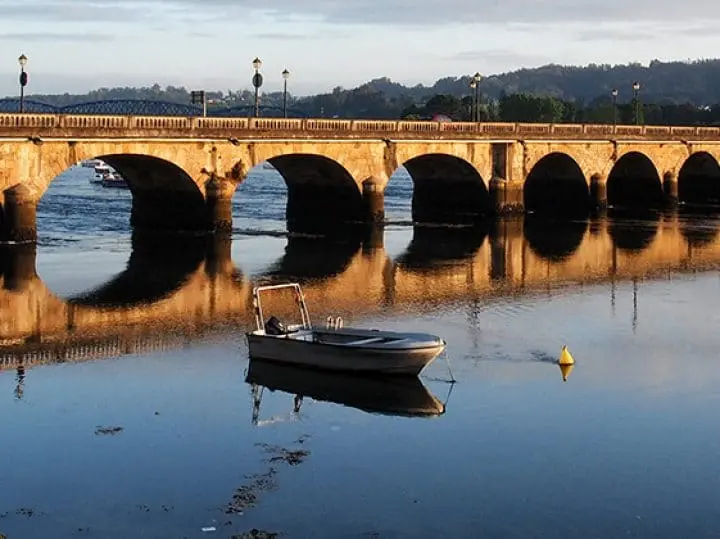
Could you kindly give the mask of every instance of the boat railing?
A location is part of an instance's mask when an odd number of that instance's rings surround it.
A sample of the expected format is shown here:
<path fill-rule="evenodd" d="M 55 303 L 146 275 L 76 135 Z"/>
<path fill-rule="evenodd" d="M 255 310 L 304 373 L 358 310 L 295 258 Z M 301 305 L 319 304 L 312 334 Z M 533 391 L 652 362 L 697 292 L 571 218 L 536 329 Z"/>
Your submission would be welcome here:
<path fill-rule="evenodd" d="M 329 315 L 326 320 L 326 329 L 333 330 L 337 330 L 343 328 L 344 324 L 343 318 L 340 316 L 334 317 Z"/>
<path fill-rule="evenodd" d="M 253 288 L 253 306 L 257 330 L 261 332 L 264 328 L 264 319 L 261 298 L 261 292 L 274 291 L 282 289 L 292 289 L 294 292 L 294 298 L 300 312 L 302 325 L 302 329 L 311 330 L 312 328 L 309 314 L 301 287 L 298 283 L 284 283 L 286 284 L 258 286 Z"/>

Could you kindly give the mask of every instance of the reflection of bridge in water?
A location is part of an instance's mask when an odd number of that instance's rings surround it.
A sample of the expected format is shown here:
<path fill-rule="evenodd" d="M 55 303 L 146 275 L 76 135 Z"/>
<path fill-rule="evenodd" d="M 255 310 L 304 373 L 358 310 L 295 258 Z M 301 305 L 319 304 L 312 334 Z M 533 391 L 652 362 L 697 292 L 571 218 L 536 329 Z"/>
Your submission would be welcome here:
<path fill-rule="evenodd" d="M 289 239 L 284 254 L 262 275 L 248 278 L 231 262 L 230 239 L 134 237 L 132 252 L 126 270 L 96 289 L 64 301 L 51 292 L 35 272 L 35 249 L 31 245 L 2 252 L 2 288 L 0 292 L 0 368 L 54 362 L 77 361 L 110 356 L 176 348 L 214 334 L 243 331 L 251 322 L 251 289 L 260 282 L 291 280 L 301 281 L 312 313 L 319 321 L 332 312 L 350 318 L 381 312 L 407 311 L 416 306 L 502 297 L 509 294 L 530 293 L 571 282 L 591 283 L 608 280 L 641 279 L 676 271 L 705 269 L 720 264 L 720 242 L 714 220 L 680 218 L 672 213 L 636 221 L 598 220 L 571 224 L 524 220 L 498 221 L 485 229 L 440 229 L 417 227 L 406 250 L 393 261 L 384 250 L 381 233 L 355 242 L 296 238 Z"/>

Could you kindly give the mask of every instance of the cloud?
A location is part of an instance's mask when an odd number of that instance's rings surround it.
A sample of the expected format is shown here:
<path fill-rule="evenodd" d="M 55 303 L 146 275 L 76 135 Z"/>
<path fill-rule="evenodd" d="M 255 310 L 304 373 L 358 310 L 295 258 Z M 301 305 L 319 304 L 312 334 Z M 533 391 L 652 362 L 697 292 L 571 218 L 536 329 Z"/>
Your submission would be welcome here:
<path fill-rule="evenodd" d="M 438 26 L 452 24 L 498 24 L 505 25 L 513 23 L 544 24 L 619 22 L 640 23 L 671 21 L 680 22 L 706 22 L 720 19 L 720 2 L 708 2 L 704 0 L 687 0 L 681 3 L 674 0 L 638 0 L 632 3 L 625 0 L 358 0 L 273 0 L 272 4 L 264 0 L 149 0 L 120 3 L 116 0 L 75 0 L 71 3 L 58 0 L 27 0 L 23 3 L 0 6 L 0 20 L 7 19 L 77 21 L 87 20 L 100 21 L 137 20 L 147 16 L 148 7 L 157 12 L 164 12 L 173 17 L 224 20 L 235 16 L 239 22 L 250 17 L 265 18 L 274 22 L 289 22 L 299 19 L 347 25 L 369 24 L 387 26 Z"/>
<path fill-rule="evenodd" d="M 107 42 L 116 40 L 116 36 L 105 32 L 101 33 L 84 32 L 70 33 L 40 32 L 17 32 L 15 33 L 0 33 L 0 41 L 25 42 L 55 42 L 60 41 L 83 42 Z"/>
<path fill-rule="evenodd" d="M 471 50 L 461 51 L 446 58 L 451 61 L 472 62 L 499 63 L 504 64 L 517 65 L 540 64 L 552 61 L 552 59 L 546 55 L 510 49 L 500 49 L 480 50 Z"/>
<path fill-rule="evenodd" d="M 45 0 L 27 0 L 23 3 L 0 4 L 0 21 L 55 22 L 107 22 L 112 21 L 112 23 L 137 21 L 143 19 L 143 11 L 132 5 L 120 6 L 114 3 L 103 4 L 104 0 L 97 2 L 88 2 L 84 0 L 75 0 L 71 2 L 64 2 Z"/>
<path fill-rule="evenodd" d="M 592 42 L 601 41 L 615 41 L 632 42 L 649 41 L 659 38 L 658 32 L 647 29 L 625 28 L 590 28 L 576 33 L 574 37 L 576 41 Z"/>
<path fill-rule="evenodd" d="M 313 36 L 306 34 L 292 34 L 276 32 L 272 33 L 264 33 L 250 34 L 250 37 L 258 39 L 267 40 L 292 41 L 304 41 L 318 38 L 317 36 Z"/>

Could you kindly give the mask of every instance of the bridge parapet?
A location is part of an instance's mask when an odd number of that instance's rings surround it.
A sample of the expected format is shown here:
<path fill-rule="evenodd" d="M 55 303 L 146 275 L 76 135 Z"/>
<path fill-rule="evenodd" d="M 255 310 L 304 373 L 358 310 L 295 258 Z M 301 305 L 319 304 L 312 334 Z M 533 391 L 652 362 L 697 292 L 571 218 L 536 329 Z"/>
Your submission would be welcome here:
<path fill-rule="evenodd" d="M 307 138 L 324 137 L 330 133 L 336 137 L 374 136 L 383 139 L 389 134 L 408 139 L 428 136 L 445 139 L 492 139 L 496 137 L 523 139 L 537 138 L 595 140 L 600 137 L 621 140 L 655 140 L 684 141 L 688 139 L 715 140 L 720 139 L 720 127 L 586 124 L 438 122 L 429 121 L 328 119 L 246 118 L 228 117 L 130 116 L 48 114 L 0 114 L 0 137 L 19 136 L 56 136 L 70 138 L 92 137 L 97 138 L 123 136 L 163 136 L 170 137 L 257 136 L 261 133 L 263 138 L 303 137 Z"/>

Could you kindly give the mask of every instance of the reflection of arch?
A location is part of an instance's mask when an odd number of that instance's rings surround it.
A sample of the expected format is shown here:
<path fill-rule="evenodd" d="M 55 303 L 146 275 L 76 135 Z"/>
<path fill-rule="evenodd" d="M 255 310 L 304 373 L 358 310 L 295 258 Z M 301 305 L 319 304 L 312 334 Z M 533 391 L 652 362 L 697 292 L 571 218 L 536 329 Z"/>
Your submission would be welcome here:
<path fill-rule="evenodd" d="M 204 259 L 206 250 L 206 238 L 202 236 L 168 235 L 151 235 L 134 233 L 132 237 L 132 252 L 125 270 L 108 282 L 97 288 L 68 299 L 68 303 L 79 305 L 124 307 L 153 303 L 167 297 L 180 288 L 197 269 Z"/>
<path fill-rule="evenodd" d="M 663 193 L 661 181 L 657 170 L 652 161 L 644 154 L 637 152 L 630 152 L 623 155 L 614 165 L 608 177 L 607 188 L 608 204 L 615 207 L 634 208 L 658 208 L 663 206 Z"/>
<path fill-rule="evenodd" d="M 578 221 L 546 220 L 526 216 L 524 224 L 524 234 L 530 248 L 538 257 L 551 262 L 560 262 L 569 258 L 578 248 L 582 242 L 588 229 L 588 221 Z"/>
<path fill-rule="evenodd" d="M 166 160 L 146 155 L 130 154 L 101 155 L 98 157 L 119 172 L 122 177 L 126 179 L 133 196 L 131 223 L 134 227 L 142 228 L 178 230 L 191 230 L 205 227 L 207 223 L 205 200 L 196 183 L 182 168 Z"/>
<path fill-rule="evenodd" d="M 326 228 L 330 224 L 362 220 L 362 199 L 360 189 L 350 173 L 336 161 L 323 156 L 308 154 L 286 154 L 266 159 L 274 166 L 284 179 L 288 188 L 288 197 L 286 213 L 289 229 L 295 231 L 306 231 Z"/>
<path fill-rule="evenodd" d="M 428 154 L 409 159 L 404 165 L 413 180 L 412 216 L 415 222 L 456 223 L 467 223 L 475 221 L 478 217 L 489 214 L 491 207 L 489 194 L 485 182 L 473 165 L 464 160 L 454 156 L 443 154 Z"/>
<path fill-rule="evenodd" d="M 590 195 L 587 182 L 582 170 L 573 158 L 563 153 L 551 153 L 542 158 L 532 169 L 524 185 L 524 198 L 526 210 L 535 212 L 567 215 L 572 214 L 586 214 L 590 205 Z"/>
<path fill-rule="evenodd" d="M 608 233 L 612 239 L 614 244 L 618 249 L 630 252 L 638 252 L 643 250 L 649 246 L 653 241 L 657 233 L 659 225 L 659 217 L 647 215 L 644 219 L 638 219 L 634 220 L 613 218 L 608 225 Z"/>
<path fill-rule="evenodd" d="M 718 236 L 718 225 L 717 214 L 708 214 L 704 216 L 698 215 L 689 215 L 685 217 L 681 216 L 679 226 L 681 235 L 684 237 L 690 247 L 705 247 L 714 243 Z"/>
<path fill-rule="evenodd" d="M 692 154 L 683 165 L 678 176 L 678 195 L 681 202 L 694 205 L 716 205 L 720 203 L 720 166 L 715 158 L 707 152 L 698 152 Z"/>
<path fill-rule="evenodd" d="M 323 238 L 289 237 L 285 250 L 285 254 L 271 266 L 265 275 L 277 280 L 293 280 L 324 279 L 340 274 L 344 272 L 360 249 L 360 237 L 350 238 L 344 241 L 330 238 Z"/>
<path fill-rule="evenodd" d="M 397 264 L 410 269 L 420 270 L 424 269 L 431 270 L 440 266 L 445 266 L 463 262 L 472 258 L 484 243 L 489 231 L 489 223 L 482 223 L 478 226 L 457 228 L 418 226 L 413 227 L 413 238 L 405 251 L 397 259 Z"/>

